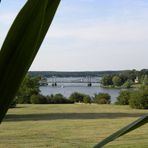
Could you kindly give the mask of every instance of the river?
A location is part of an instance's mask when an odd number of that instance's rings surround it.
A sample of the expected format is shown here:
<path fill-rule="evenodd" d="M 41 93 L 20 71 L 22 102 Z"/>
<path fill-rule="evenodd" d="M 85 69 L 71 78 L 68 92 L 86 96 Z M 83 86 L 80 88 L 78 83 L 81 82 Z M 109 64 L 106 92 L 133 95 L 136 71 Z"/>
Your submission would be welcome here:
<path fill-rule="evenodd" d="M 51 82 L 56 81 L 52 79 L 54 78 L 47 78 L 48 84 L 47 86 L 40 86 L 40 88 L 41 94 L 46 95 L 48 95 L 60 93 L 64 95 L 65 97 L 69 97 L 73 92 L 78 92 L 90 95 L 90 96 L 94 96 L 94 94 L 103 93 L 108 93 L 111 97 L 111 102 L 113 103 L 115 102 L 117 97 L 119 94 L 120 90 L 118 89 L 109 89 L 100 87 L 100 83 L 99 83 L 101 78 L 99 77 L 94 77 L 90 79 L 91 78 L 74 77 L 67 77 L 63 78 L 56 78 L 57 86 L 55 87 L 53 87 Z M 92 83 L 92 86 L 90 87 L 87 86 L 89 81 L 93 82 Z"/>

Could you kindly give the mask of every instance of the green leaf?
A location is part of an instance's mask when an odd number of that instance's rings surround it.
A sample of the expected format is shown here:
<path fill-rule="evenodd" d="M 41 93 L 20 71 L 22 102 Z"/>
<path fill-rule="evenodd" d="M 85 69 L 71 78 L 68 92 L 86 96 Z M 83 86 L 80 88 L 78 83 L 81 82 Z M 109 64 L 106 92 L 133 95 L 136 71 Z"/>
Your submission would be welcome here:
<path fill-rule="evenodd" d="M 9 31 L 1 49 L 0 54 L 0 122 L 1 122 L 5 115 L 13 98 L 14 98 L 17 91 L 22 81 L 33 61 L 39 49 L 46 34 L 51 23 L 57 8 L 59 4 L 60 0 L 28 0 L 27 2 L 20 12 L 16 18 Z"/>
<path fill-rule="evenodd" d="M 108 143 L 123 135 L 141 126 L 147 123 L 148 123 L 148 115 L 145 115 L 143 116 L 130 124 L 114 133 L 108 137 L 106 138 L 102 141 L 93 147 L 96 148 L 100 148 L 107 144 Z"/>

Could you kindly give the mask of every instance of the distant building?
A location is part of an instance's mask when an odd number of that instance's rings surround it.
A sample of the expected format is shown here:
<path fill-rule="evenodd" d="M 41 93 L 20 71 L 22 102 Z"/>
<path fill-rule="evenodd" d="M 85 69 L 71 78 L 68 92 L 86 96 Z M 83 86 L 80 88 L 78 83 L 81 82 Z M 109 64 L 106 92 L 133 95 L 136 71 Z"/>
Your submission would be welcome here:
<path fill-rule="evenodd" d="M 134 82 L 135 82 L 135 84 L 139 83 L 139 80 L 137 76 Z"/>

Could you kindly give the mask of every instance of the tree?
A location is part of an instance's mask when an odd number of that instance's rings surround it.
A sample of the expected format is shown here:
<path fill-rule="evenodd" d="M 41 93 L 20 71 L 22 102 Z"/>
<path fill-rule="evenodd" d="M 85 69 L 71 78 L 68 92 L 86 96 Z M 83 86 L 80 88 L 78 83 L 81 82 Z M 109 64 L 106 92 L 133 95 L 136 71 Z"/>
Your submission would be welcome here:
<path fill-rule="evenodd" d="M 61 94 L 60 93 L 58 94 L 54 94 L 56 95 L 51 94 L 50 96 L 46 96 L 48 103 L 49 104 L 73 104 L 74 102 L 68 99 Z"/>
<path fill-rule="evenodd" d="M 75 92 L 71 94 L 69 98 L 71 101 L 76 102 L 83 102 L 83 99 L 85 95 L 77 92 Z"/>
<path fill-rule="evenodd" d="M 83 99 L 83 102 L 86 103 L 91 103 L 91 97 L 89 95 L 85 95 Z"/>
<path fill-rule="evenodd" d="M 112 76 L 110 75 L 106 75 L 108 76 L 104 76 L 101 81 L 101 84 L 105 86 L 112 85 L 113 85 L 112 78 Z"/>
<path fill-rule="evenodd" d="M 117 96 L 117 100 L 116 104 L 123 105 L 128 105 L 129 103 L 130 96 L 130 92 L 128 91 L 120 91 L 120 93 L 118 97 Z"/>
<path fill-rule="evenodd" d="M 128 79 L 123 85 L 124 88 L 131 88 L 132 84 L 133 84 L 132 80 L 130 80 Z"/>
<path fill-rule="evenodd" d="M 39 88 L 39 78 L 37 77 L 32 77 L 28 75 L 27 74 L 25 78 L 24 79 L 24 80 L 21 85 L 17 93 L 16 98 L 17 102 L 20 103 L 30 103 L 30 97 L 33 95 L 38 95 L 40 91 Z"/>
<path fill-rule="evenodd" d="M 110 104 L 111 100 L 111 98 L 109 94 L 105 93 L 98 93 L 100 94 L 95 94 L 94 101 L 95 103 L 100 104 Z"/>
<path fill-rule="evenodd" d="M 39 95 L 35 94 L 31 96 L 30 101 L 32 104 L 47 104 L 47 98 L 45 96 L 38 94 Z"/>
<path fill-rule="evenodd" d="M 144 85 L 148 85 L 148 75 L 144 75 L 143 84 Z"/>
<path fill-rule="evenodd" d="M 132 108 L 141 109 L 148 109 L 148 88 L 147 90 L 145 89 L 146 90 L 141 90 L 135 91 L 132 93 L 130 98 L 129 103 Z"/>
<path fill-rule="evenodd" d="M 112 79 L 113 85 L 116 86 L 121 86 L 122 85 L 122 81 L 120 77 L 118 76 L 114 76 Z"/>
<path fill-rule="evenodd" d="M 57 94 L 53 95 L 52 99 L 54 104 L 62 104 L 66 103 L 66 99 L 67 100 L 63 95 L 59 93 L 60 94 Z"/>

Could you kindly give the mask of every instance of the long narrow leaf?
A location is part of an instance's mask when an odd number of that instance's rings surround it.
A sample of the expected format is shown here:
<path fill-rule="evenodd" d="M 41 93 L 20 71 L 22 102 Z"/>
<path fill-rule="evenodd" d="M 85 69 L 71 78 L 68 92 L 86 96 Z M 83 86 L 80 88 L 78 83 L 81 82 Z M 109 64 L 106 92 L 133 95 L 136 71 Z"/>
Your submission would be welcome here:
<path fill-rule="evenodd" d="M 123 135 L 141 126 L 147 123 L 148 123 L 148 115 L 145 115 L 143 116 L 137 120 L 133 122 L 125 127 L 114 133 L 108 137 L 106 138 L 102 141 L 96 145 L 95 144 L 94 148 L 100 148 L 107 144 L 108 143 Z"/>
<path fill-rule="evenodd" d="M 14 98 L 17 91 L 24 77 L 33 61 L 44 38 L 51 23 L 57 8 L 59 4 L 60 0 L 28 0 L 27 2 L 18 15 L 9 31 L 1 49 L 0 54 L 0 122 L 1 122 L 5 115 L 13 98 Z"/>

